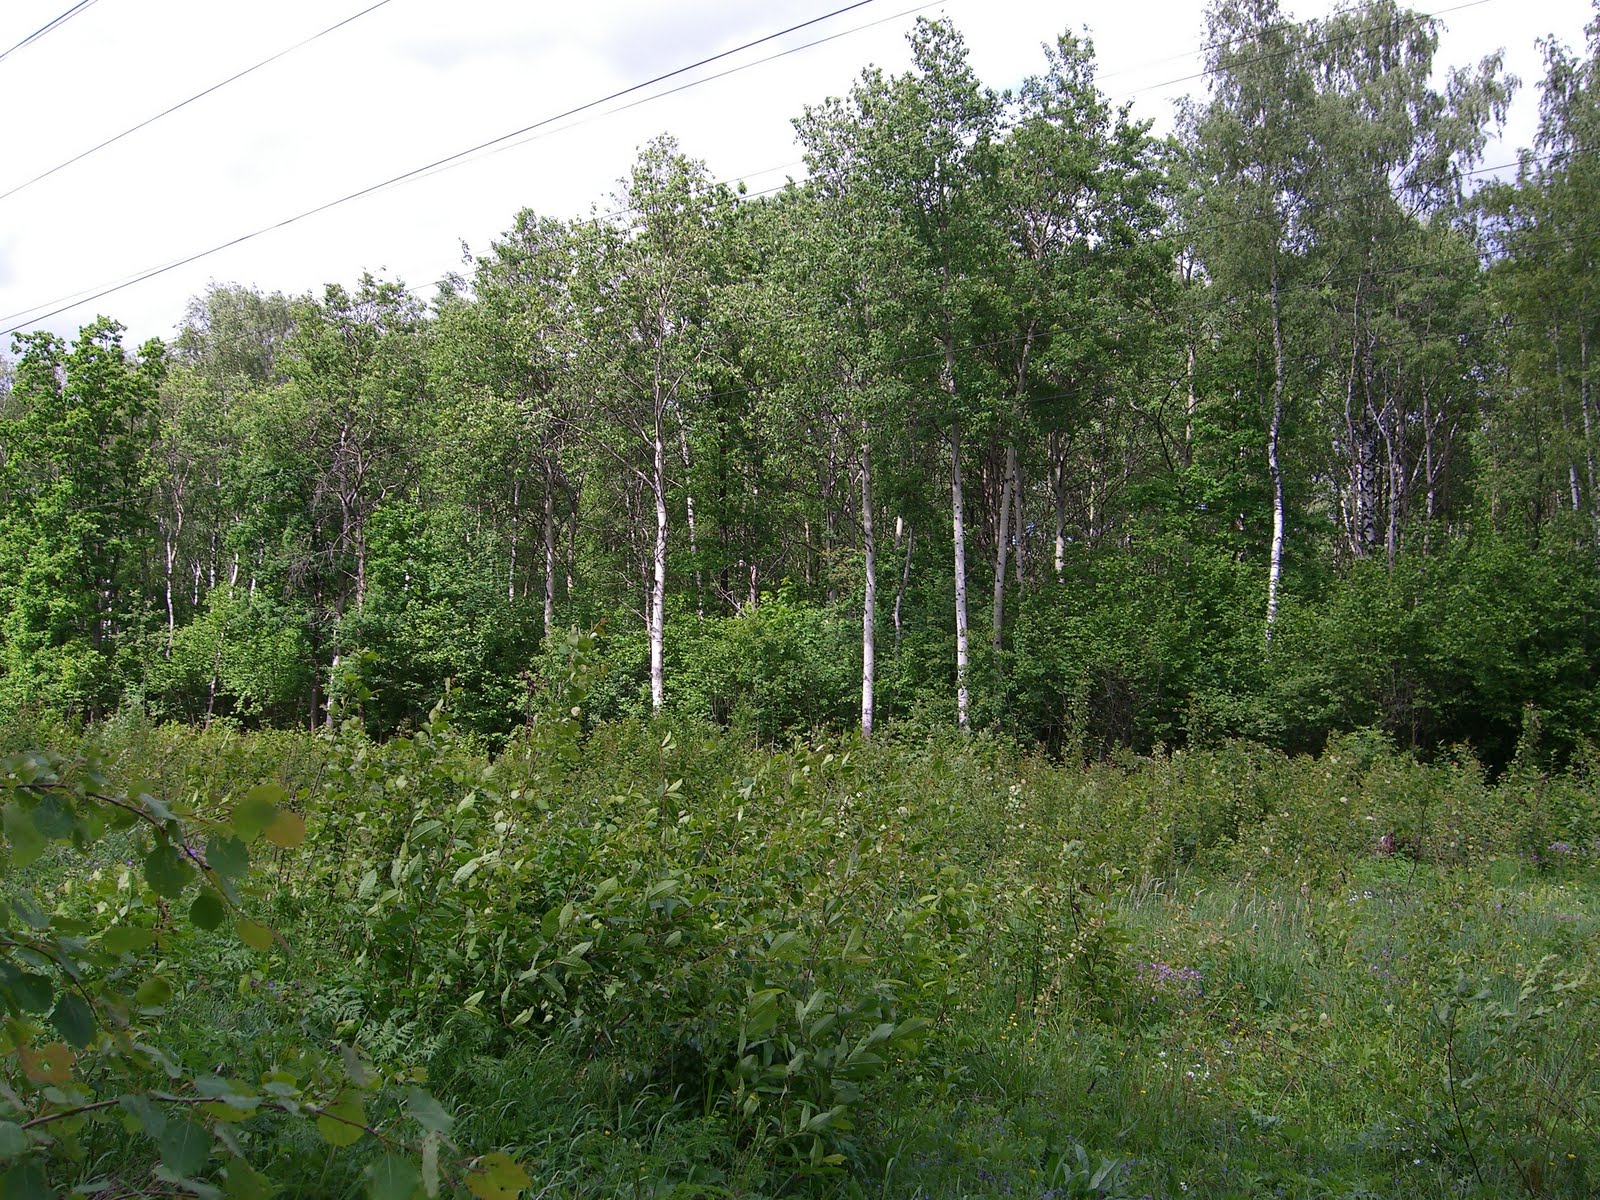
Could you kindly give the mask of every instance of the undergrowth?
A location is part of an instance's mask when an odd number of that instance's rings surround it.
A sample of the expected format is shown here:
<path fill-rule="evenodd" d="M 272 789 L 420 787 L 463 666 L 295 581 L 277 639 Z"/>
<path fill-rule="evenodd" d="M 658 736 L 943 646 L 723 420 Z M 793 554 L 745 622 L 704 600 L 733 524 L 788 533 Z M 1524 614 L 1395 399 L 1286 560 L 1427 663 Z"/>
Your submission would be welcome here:
<path fill-rule="evenodd" d="M 117 1123 L 70 1142 L 25 1134 L 41 1116 L 132 1084 L 98 1078 L 89 1039 L 70 1096 L 29 1084 L 21 1056 L 52 1036 L 10 993 L 0 1091 L 1 1195 L 28 1195 L 30 1180 L 101 1195 L 236 1188 L 235 1158 L 281 1195 L 449 1193 L 561 1196 L 1413 1196 L 1592 1195 L 1600 1183 L 1599 802 L 1588 762 L 1553 773 L 1529 750 L 1495 781 L 1466 756 L 1424 765 L 1359 737 L 1301 759 L 1242 744 L 1070 767 L 986 738 L 898 740 L 755 750 L 707 726 L 626 722 L 585 730 L 581 668 L 540 718 L 491 760 L 440 711 L 410 736 L 374 744 L 353 721 L 336 736 L 197 731 L 137 722 L 52 734 L 65 756 L 95 755 L 107 781 L 188 799 L 198 820 L 222 814 L 265 780 L 305 824 L 304 844 L 257 853 L 247 900 L 278 937 L 244 945 L 227 930 L 155 923 L 147 954 L 173 992 L 145 1015 L 171 1061 L 196 1079 L 221 1074 L 255 1088 L 297 1054 L 342 1055 L 370 1076 L 360 1132 L 347 1146 L 280 1111 L 203 1121 L 204 1159 L 179 1183 L 161 1173 L 162 1151 Z M 7 877 L 53 911 L 92 924 L 105 902 L 83 876 L 115 865 L 115 841 L 85 856 L 69 847 Z M 419 1094 L 437 1104 L 449 1132 L 427 1137 L 462 1155 L 457 1172 L 406 1171 L 388 1135 L 429 1112 Z"/>

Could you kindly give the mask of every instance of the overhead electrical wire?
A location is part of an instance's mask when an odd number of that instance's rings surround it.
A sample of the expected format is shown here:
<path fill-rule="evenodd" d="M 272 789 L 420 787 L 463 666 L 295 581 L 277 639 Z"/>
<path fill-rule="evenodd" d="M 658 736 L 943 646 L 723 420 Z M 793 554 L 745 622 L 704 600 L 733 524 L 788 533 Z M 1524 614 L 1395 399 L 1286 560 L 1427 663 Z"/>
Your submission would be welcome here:
<path fill-rule="evenodd" d="M 652 86 L 873 3 L 875 0 L 857 0 L 850 4 L 553 115 L 234 238 L 210 248 L 134 274 L 112 284 L 63 297 L 0 317 L 0 323 L 27 318 L 0 331 L 0 337 L 17 332 L 23 327 L 112 294 L 357 199 L 448 170 L 585 122 L 559 123 L 594 110 Z M 586 118 L 590 121 L 673 94 L 933 6 L 938 0 L 930 0 L 894 15 L 796 47 L 641 98 Z M 1107 99 L 1120 99 L 1218 73 L 1218 69 L 1208 69 L 1193 75 L 1135 89 Z M 1432 13 L 1414 14 L 1414 20 L 1429 20 L 1445 14 L 1494 2 L 1490 0 L 1470 0 Z M 754 194 L 765 194 L 782 188 L 771 188 Z M 1275 56 L 1269 53 L 1249 62 Z M 1330 38 L 1316 44 L 1333 44 Z"/>
<path fill-rule="evenodd" d="M 580 125 L 625 111 L 777 60 L 905 17 L 936 6 L 946 0 L 928 0 L 877 20 L 778 51 L 772 54 L 628 102 L 585 117 L 581 120 L 537 132 L 491 149 L 482 154 L 449 163 L 417 177 L 423 178 L 491 157 L 502 152 L 520 147 L 543 137 L 566 131 Z"/>
<path fill-rule="evenodd" d="M 0 63 L 19 50 L 36 42 L 52 31 L 95 4 L 99 0 L 81 0 L 12 46 L 0 53 Z"/>
<path fill-rule="evenodd" d="M 1207 68 L 1198 72 L 1129 90 L 1107 98 L 1113 102 L 1146 92 L 1159 90 L 1175 85 L 1209 77 L 1236 66 L 1248 65 L 1283 57 L 1295 51 L 1295 46 L 1280 50 L 1270 51 L 1229 64 L 1229 68 Z M 1372 23 L 1340 36 L 1331 36 L 1309 44 L 1313 47 L 1330 46 L 1392 23 L 1415 24 L 1455 12 L 1494 2 L 1494 0 L 1466 0 L 1464 2 L 1428 13 L 1413 13 L 1403 16 L 1399 22 Z M 1231 43 L 1226 41 L 1202 47 L 1202 51 L 1218 49 Z M 1248 35 L 1233 42 L 1248 41 Z"/>
<path fill-rule="evenodd" d="M 360 189 L 161 266 L 142 271 L 118 283 L 74 298 L 72 302 L 43 313 L 27 309 L 0 319 L 8 323 L 26 312 L 27 319 L 0 331 L 0 336 L 16 333 L 30 323 L 40 321 L 114 293 L 371 194 L 434 171 L 443 166 L 613 102 L 733 56 L 872 4 L 877 0 L 855 0 L 827 12 L 578 105 Z"/>
<path fill-rule="evenodd" d="M 86 158 L 241 79 L 334 32 L 370 13 L 389 4 L 392 0 L 377 0 L 377 2 L 212 85 L 67 159 L 0 194 L 0 202 Z"/>

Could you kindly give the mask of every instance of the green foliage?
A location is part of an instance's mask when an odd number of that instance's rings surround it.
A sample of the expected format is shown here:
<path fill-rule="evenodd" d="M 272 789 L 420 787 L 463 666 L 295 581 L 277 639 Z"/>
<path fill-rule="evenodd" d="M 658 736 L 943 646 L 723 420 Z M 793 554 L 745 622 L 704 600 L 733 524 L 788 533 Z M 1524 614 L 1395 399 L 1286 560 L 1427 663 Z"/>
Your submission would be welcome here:
<path fill-rule="evenodd" d="M 258 955 L 288 947 L 281 934 L 248 914 L 262 888 L 251 858 L 295 849 L 306 839 L 306 823 L 280 784 L 261 784 L 231 796 L 200 794 L 201 804 L 170 805 L 142 785 L 117 789 L 97 753 L 71 758 L 36 752 L 0 759 L 0 866 L 10 882 L 0 904 L 0 1157 L 8 1161 L 4 1194 L 47 1194 L 90 1180 L 90 1189 L 166 1187 L 201 1195 L 265 1195 L 269 1186 L 254 1164 L 281 1119 L 309 1122 L 326 1145 L 342 1149 L 372 1138 L 389 1151 L 373 1170 L 374 1192 L 387 1195 L 439 1192 L 438 1153 L 450 1125 L 433 1099 L 413 1088 L 402 1110 L 425 1130 L 415 1139 L 399 1117 L 371 1118 L 366 1108 L 403 1082 L 376 1069 L 348 1044 L 330 1053 L 318 1042 L 285 1030 L 271 1043 L 269 1066 L 256 1077 L 197 1061 L 171 1040 L 167 1017 L 205 979 L 180 965 L 212 951 L 221 930 Z M 528 1179 L 507 1155 L 493 1155 L 455 1169 L 474 1193 L 514 1197 Z M 95 1172 L 98 1149 L 120 1132 L 129 1141 L 112 1174 Z M 408 1154 L 424 1162 L 420 1175 Z"/>
<path fill-rule="evenodd" d="M 606 682 L 595 638 L 571 634 L 526 723 L 493 759 L 440 708 L 406 736 L 372 741 L 359 662 L 338 686 L 345 723 L 335 736 L 184 729 L 130 720 L 61 738 L 65 756 L 13 758 L 5 814 L 8 1034 L 0 1144 L 40 1179 L 139 1182 L 157 1171 L 235 1189 L 251 1179 L 321 1194 L 512 1193 L 532 1185 L 598 1196 L 637 1186 L 680 1193 L 956 1195 L 1005 1191 L 1099 1197 L 1308 1190 L 1314 1178 L 1379 1195 L 1416 1195 L 1435 1174 L 1468 1195 L 1583 1194 L 1596 1074 L 1593 869 L 1600 822 L 1590 754 L 1552 770 L 1531 719 L 1512 765 L 1492 782 L 1472 760 L 1423 764 L 1367 733 L 1299 759 L 1240 742 L 1067 766 L 990 737 L 880 737 L 869 744 L 758 750 L 701 722 L 588 722 L 582 708 Z M 465 1145 L 515 1147 L 517 1158 L 461 1156 Z M 150 797 L 192 796 L 175 810 Z"/>
<path fill-rule="evenodd" d="M 970 891 L 952 869 L 930 893 L 907 872 L 868 872 L 863 856 L 894 851 L 834 790 L 846 760 L 821 751 L 802 753 L 741 780 L 675 776 L 684 756 L 671 732 L 641 752 L 652 760 L 641 774 L 574 785 L 592 638 L 576 638 L 574 666 L 546 694 L 538 719 L 492 764 L 482 761 L 439 709 L 412 735 L 374 745 L 351 722 L 335 746 L 310 849 L 312 868 L 294 884 L 292 903 L 326 918 L 335 955 L 348 958 L 362 980 L 361 1021 L 437 1028 L 461 1013 L 488 1019 L 505 1032 L 555 1038 L 614 1058 L 627 1079 L 701 1098 L 705 1114 L 729 1122 L 735 1136 L 803 1173 L 837 1169 L 853 1145 L 854 1116 L 949 994 L 951 969 L 971 952 Z M 893 977 L 874 968 L 890 958 L 898 964 Z M 790 824 L 778 837 L 780 811 Z"/>
<path fill-rule="evenodd" d="M 84 328 L 72 349 L 48 333 L 24 336 L 11 400 L 19 415 L 6 422 L 0 465 L 0 492 L 5 498 L 0 523 L 0 710 L 31 704 L 95 716 L 110 710 L 137 654 L 137 635 L 144 616 L 135 581 L 147 523 L 138 500 L 147 450 L 153 431 L 155 390 L 164 368 L 164 350 L 158 341 L 144 346 L 138 358 L 127 356 L 120 343 L 121 326 L 104 318 Z"/>
<path fill-rule="evenodd" d="M 792 594 L 764 595 L 759 604 L 735 616 L 678 622 L 671 647 L 675 668 L 669 695 L 678 710 L 690 717 L 712 720 L 759 739 L 775 741 L 825 728 L 837 728 L 850 722 L 859 679 L 859 625 L 826 608 L 800 603 Z"/>

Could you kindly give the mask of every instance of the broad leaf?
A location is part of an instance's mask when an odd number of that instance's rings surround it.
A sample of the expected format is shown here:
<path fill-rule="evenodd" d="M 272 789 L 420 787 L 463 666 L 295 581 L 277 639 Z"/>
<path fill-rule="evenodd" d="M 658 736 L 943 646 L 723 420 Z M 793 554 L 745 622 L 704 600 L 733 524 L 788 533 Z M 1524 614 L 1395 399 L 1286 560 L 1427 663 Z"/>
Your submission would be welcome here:
<path fill-rule="evenodd" d="M 186 1118 L 178 1118 L 169 1121 L 159 1140 L 161 1161 L 171 1172 L 181 1177 L 190 1177 L 203 1168 L 211 1154 L 211 1138 L 204 1128 Z"/>

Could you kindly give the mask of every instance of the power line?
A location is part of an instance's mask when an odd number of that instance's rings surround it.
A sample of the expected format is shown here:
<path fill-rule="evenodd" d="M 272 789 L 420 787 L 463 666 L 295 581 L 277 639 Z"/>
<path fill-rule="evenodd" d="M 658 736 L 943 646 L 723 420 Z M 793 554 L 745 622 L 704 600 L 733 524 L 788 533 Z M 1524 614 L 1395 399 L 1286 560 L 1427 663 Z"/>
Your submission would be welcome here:
<path fill-rule="evenodd" d="M 37 41 L 52 31 L 95 4 L 99 0 L 80 0 L 67 10 L 57 16 L 0 54 L 0 63 L 15 52 Z"/>
<path fill-rule="evenodd" d="M 270 225 L 262 227 L 211 248 L 154 268 L 141 271 L 102 288 L 60 297 L 35 308 L 61 304 L 35 316 L 28 316 L 34 309 L 24 309 L 0 318 L 0 322 L 8 322 L 24 316 L 27 320 L 0 332 L 0 335 L 17 332 L 23 325 L 48 318 L 78 306 L 117 292 L 242 243 L 365 196 L 452 169 L 528 143 L 550 134 L 563 131 L 594 120 L 672 95 L 687 89 L 759 66 L 794 53 L 900 18 L 933 6 L 938 0 L 913 6 L 888 17 L 805 43 L 729 69 L 685 83 L 671 89 L 639 98 L 599 113 L 592 113 L 595 109 L 654 85 L 813 25 L 820 23 L 873 2 L 873 0 L 857 0 L 855 2 L 726 51 L 570 109 L 438 160 L 336 199 Z M 1427 20 L 1448 13 L 1485 4 L 1492 0 L 1469 0 L 1463 3 L 1428 14 L 1415 14 L 1412 20 Z M 1171 83 L 1198 78 L 1217 73 L 1216 68 L 1193 75 L 1124 93 L 1119 98 L 1167 86 Z M 1509 163 L 1463 173 L 1467 177 L 1518 164 Z M 389 1 L 380 1 L 340 23 L 345 24 Z M 45 176 L 40 176 L 9 192 L 0 194 L 1 200 Z M 1227 225 L 1248 223 L 1248 219 L 1223 223 L 1212 228 L 1221 228 Z M 582 120 L 559 124 L 571 117 L 591 113 Z M 311 41 L 339 27 L 335 25 L 306 40 Z M 51 174 L 77 160 L 72 159 L 44 174 Z M 751 195 L 758 196 L 782 189 L 767 188 Z M 273 60 L 269 59 L 239 74 L 246 74 Z M 204 95 L 232 80 L 226 80 L 199 95 Z M 1223 42 L 1201 48 L 1212 49 L 1229 43 Z M 273 58 L 280 57 L 298 47 L 291 47 Z M 1331 44 L 1335 39 L 1330 38 L 1319 44 Z M 118 136 L 119 138 L 134 131 L 130 130 Z M 1269 54 L 1260 57 L 1265 58 L 1274 56 Z"/>
<path fill-rule="evenodd" d="M 388 4 L 392 0 L 377 0 L 377 2 L 266 58 L 230 76 L 130 127 L 0 194 L 0 202 L 80 161 L 229 85 Z"/>
<path fill-rule="evenodd" d="M 876 0 L 856 0 L 801 22 L 565 110 L 301 212 L 161 266 L 143 271 L 118 283 L 76 298 L 71 303 L 29 316 L 24 321 L 0 331 L 0 336 L 16 333 L 29 323 L 40 321 L 130 287 L 368 195 L 434 171 L 443 166 L 597 108 L 698 69 L 876 2 Z M 30 309 L 0 319 L 9 322 Z"/>
<path fill-rule="evenodd" d="M 1293 52 L 1295 47 L 1267 52 L 1223 67 L 1207 68 L 1198 72 L 1123 92 L 1107 98 L 1113 101 L 1216 75 L 1237 66 L 1243 66 L 1283 57 Z M 1467 0 L 1461 3 L 1429 13 L 1416 13 L 1399 23 L 1412 24 L 1434 19 L 1443 15 L 1493 2 L 1493 0 Z M 1330 37 L 1310 44 L 1314 47 L 1327 46 L 1346 41 L 1360 33 L 1382 28 L 1386 23 L 1364 26 L 1341 37 Z M 1210 50 L 1248 41 L 1251 35 L 1247 34 L 1235 39 L 1202 47 L 1202 50 Z M 1304 26 L 1304 21 L 1290 24 Z"/>
<path fill-rule="evenodd" d="M 420 177 L 427 177 L 519 147 L 546 136 L 566 131 L 586 123 L 629 110 L 701 85 L 734 75 L 744 71 L 902 18 L 938 5 L 946 0 L 928 0 L 885 17 L 782 50 L 769 55 L 629 102 L 557 128 L 543 130 L 496 147 L 474 158 L 451 162 Z M 804 165 L 802 161 L 788 165 Z"/>

